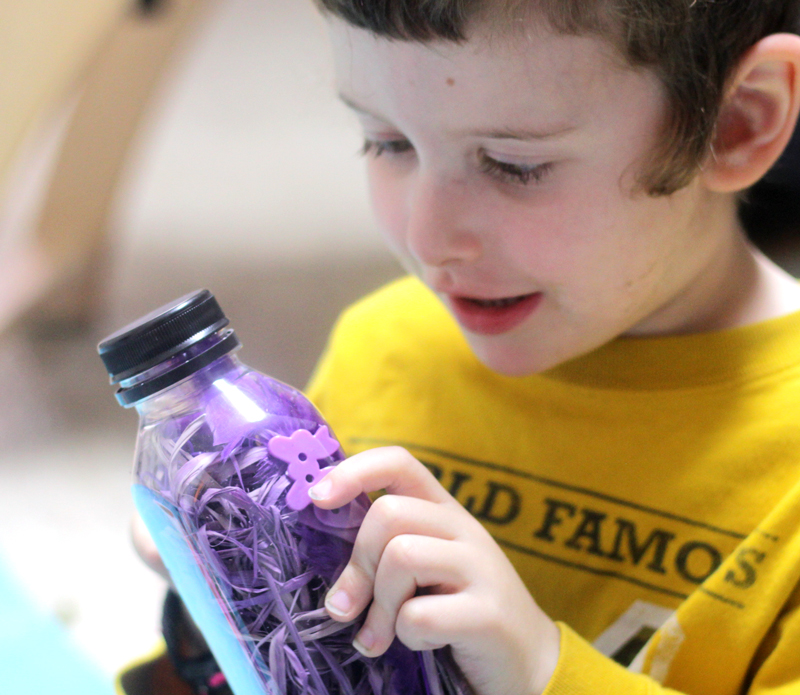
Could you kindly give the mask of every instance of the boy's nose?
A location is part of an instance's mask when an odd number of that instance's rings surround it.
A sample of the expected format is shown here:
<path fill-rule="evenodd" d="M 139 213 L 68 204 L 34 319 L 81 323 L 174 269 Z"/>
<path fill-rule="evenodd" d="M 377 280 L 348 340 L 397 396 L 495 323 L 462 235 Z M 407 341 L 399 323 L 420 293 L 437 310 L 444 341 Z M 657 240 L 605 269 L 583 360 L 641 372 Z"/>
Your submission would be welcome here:
<path fill-rule="evenodd" d="M 408 199 L 406 234 L 406 247 L 424 265 L 436 267 L 459 263 L 472 263 L 481 256 L 482 248 L 478 231 L 470 226 L 472 204 L 467 187 L 458 181 L 441 181 L 420 173 L 414 183 Z"/>

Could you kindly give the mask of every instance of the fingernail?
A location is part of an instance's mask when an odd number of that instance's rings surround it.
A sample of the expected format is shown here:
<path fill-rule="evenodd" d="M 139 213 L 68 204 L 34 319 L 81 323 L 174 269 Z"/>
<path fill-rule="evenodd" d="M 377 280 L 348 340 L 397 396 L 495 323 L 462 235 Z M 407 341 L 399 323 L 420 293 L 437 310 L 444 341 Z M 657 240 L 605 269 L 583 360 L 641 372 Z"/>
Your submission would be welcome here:
<path fill-rule="evenodd" d="M 371 629 L 364 627 L 354 640 L 353 645 L 363 656 L 371 656 L 369 654 L 375 645 L 375 637 Z"/>
<path fill-rule="evenodd" d="M 325 500 L 330 494 L 332 486 L 331 482 L 326 478 L 321 481 L 309 489 L 308 493 L 311 498 L 315 500 Z"/>
<path fill-rule="evenodd" d="M 326 598 L 325 606 L 328 611 L 342 617 L 347 614 L 352 607 L 352 602 L 348 594 L 343 590 L 339 589 L 334 593 Z"/>

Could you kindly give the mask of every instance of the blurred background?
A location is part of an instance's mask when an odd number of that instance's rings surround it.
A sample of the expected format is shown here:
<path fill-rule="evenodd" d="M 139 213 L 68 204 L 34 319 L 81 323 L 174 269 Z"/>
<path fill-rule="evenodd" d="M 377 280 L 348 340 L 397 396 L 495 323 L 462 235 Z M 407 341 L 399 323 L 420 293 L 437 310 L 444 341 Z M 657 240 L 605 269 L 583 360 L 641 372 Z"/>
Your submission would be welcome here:
<path fill-rule="evenodd" d="M 56 693 L 69 693 L 70 669 L 81 693 L 111 692 L 112 674 L 156 645 L 165 583 L 142 565 L 128 542 L 132 508 L 129 486 L 137 414 L 118 407 L 95 349 L 98 340 L 131 320 L 191 290 L 206 287 L 214 291 L 241 339 L 246 363 L 297 386 L 305 384 L 340 308 L 400 273 L 375 235 L 367 205 L 356 123 L 335 98 L 324 24 L 309 0 L 27 0 L 25 4 L 0 0 L 0 425 L 0 668 L 6 693 L 46 693 L 39 679 L 52 677 Z"/>

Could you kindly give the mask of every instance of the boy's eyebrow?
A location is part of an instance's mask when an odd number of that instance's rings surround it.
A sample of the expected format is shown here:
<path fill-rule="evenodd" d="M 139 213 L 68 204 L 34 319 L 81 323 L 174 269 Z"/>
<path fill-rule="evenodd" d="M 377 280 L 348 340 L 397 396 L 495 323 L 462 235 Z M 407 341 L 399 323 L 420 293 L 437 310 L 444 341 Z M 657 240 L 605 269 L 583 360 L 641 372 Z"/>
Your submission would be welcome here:
<path fill-rule="evenodd" d="M 466 131 L 467 135 L 499 140 L 516 140 L 523 141 L 552 139 L 566 134 L 576 129 L 576 125 L 568 124 L 559 124 L 544 130 L 537 130 L 506 128 L 486 130 L 476 130 Z M 361 114 L 380 120 L 385 119 L 363 107 L 346 95 L 339 93 L 339 99 L 351 109 Z"/>
<path fill-rule="evenodd" d="M 518 140 L 523 141 L 552 139 L 566 134 L 576 129 L 576 126 L 568 124 L 559 124 L 553 127 L 543 130 L 529 130 L 525 129 L 521 130 L 511 128 L 495 130 L 483 130 L 469 131 L 469 135 L 483 137 L 488 139 L 507 140 Z"/>
<path fill-rule="evenodd" d="M 384 120 L 377 115 L 369 111 L 344 94 L 340 92 L 338 95 L 339 99 L 347 106 L 353 110 L 365 115 L 375 118 L 379 120 Z"/>

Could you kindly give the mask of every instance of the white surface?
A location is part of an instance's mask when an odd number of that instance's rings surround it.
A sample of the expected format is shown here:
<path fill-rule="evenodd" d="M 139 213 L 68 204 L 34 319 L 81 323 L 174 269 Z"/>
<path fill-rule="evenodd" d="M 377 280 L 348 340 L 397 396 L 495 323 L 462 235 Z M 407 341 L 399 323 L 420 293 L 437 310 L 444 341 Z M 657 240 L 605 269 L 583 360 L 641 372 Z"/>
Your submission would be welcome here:
<path fill-rule="evenodd" d="M 158 621 L 165 583 L 140 563 L 128 539 L 132 507 L 130 489 L 132 443 L 99 435 L 85 435 L 49 443 L 41 442 L 0 458 L 0 506 L 5 512 L 0 518 L 0 544 L 13 572 L 40 606 L 67 627 L 77 643 L 109 676 L 135 657 L 150 652 L 158 639 Z"/>

